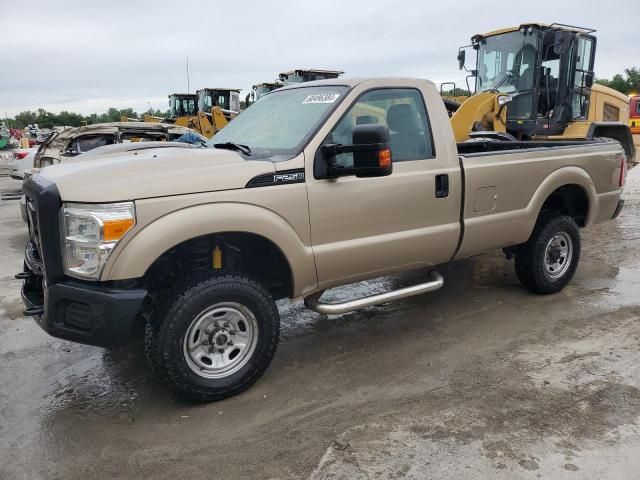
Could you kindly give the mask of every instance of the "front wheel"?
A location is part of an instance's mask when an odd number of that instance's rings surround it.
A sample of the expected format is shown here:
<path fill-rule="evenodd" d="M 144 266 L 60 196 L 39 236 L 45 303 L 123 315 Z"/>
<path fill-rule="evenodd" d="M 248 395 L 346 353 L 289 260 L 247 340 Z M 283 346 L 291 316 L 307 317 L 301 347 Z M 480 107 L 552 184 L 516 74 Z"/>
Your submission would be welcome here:
<path fill-rule="evenodd" d="M 534 293 L 545 294 L 550 294 L 558 292 L 566 286 L 574 275 L 578 265 L 581 245 L 579 227 L 572 218 L 566 215 L 559 215 L 551 217 L 541 217 L 538 221 L 530 238 L 526 243 L 517 248 L 515 258 L 515 268 L 518 279 L 523 285 Z"/>
<path fill-rule="evenodd" d="M 253 384 L 264 372 L 273 358 L 279 339 L 279 314 L 271 296 L 260 284 L 249 278 L 238 275 L 226 274 L 184 283 L 159 306 L 153 318 L 148 321 L 145 346 L 151 367 L 170 388 L 180 395 L 195 401 L 205 402 L 218 400 L 238 394 Z"/>

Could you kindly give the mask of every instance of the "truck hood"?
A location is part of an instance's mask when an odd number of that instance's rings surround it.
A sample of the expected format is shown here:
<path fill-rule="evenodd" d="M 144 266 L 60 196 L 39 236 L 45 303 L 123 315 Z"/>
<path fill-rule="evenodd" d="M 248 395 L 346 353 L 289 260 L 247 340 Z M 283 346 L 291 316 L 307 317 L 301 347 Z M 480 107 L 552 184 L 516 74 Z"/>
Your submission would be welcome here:
<path fill-rule="evenodd" d="M 267 160 L 251 161 L 232 151 L 218 149 L 159 148 L 127 153 L 106 158 L 97 158 L 90 161 L 49 166 L 40 171 L 40 175 L 56 183 L 63 201 L 93 203 L 127 201 L 137 199 L 244 188 L 249 180 L 258 175 L 274 172 L 275 168 L 273 163 Z"/>

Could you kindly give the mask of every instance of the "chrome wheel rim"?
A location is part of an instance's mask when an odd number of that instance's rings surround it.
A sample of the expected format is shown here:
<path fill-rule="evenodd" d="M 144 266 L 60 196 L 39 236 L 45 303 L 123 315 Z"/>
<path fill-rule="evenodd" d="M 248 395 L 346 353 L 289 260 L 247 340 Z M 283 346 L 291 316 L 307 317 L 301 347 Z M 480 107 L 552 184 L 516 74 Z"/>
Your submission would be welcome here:
<path fill-rule="evenodd" d="M 187 330 L 183 343 L 184 356 L 187 364 L 192 371 L 203 378 L 224 378 L 240 370 L 250 359 L 256 348 L 258 337 L 258 326 L 254 315 L 248 308 L 236 303 L 219 303 L 208 308 L 195 317 Z"/>
<path fill-rule="evenodd" d="M 545 249 L 544 264 L 544 269 L 545 273 L 549 278 L 554 279 L 560 278 L 566 273 L 570 266 L 572 261 L 573 245 L 571 238 L 566 232 L 559 232 L 550 239 Z"/>

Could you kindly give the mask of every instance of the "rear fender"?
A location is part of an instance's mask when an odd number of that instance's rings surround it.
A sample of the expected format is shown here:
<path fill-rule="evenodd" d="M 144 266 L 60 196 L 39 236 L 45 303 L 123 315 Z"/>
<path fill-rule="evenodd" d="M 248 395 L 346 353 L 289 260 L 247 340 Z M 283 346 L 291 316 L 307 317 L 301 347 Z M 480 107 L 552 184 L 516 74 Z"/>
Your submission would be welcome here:
<path fill-rule="evenodd" d="M 568 166 L 555 171 L 548 176 L 540 185 L 534 194 L 527 208 L 528 216 L 530 220 L 527 233 L 527 238 L 530 236 L 540 213 L 545 202 L 553 192 L 562 187 L 569 185 L 576 185 L 582 188 L 587 195 L 588 203 L 588 211 L 585 225 L 587 226 L 593 223 L 598 211 L 598 196 L 591 178 L 587 172 L 581 168 L 573 166 Z"/>

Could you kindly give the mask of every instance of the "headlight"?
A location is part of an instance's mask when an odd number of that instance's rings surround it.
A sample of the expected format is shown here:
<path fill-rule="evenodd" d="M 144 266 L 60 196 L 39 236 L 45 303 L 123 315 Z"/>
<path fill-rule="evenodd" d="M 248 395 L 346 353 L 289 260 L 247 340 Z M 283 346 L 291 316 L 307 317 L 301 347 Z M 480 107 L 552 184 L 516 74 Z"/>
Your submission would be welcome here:
<path fill-rule="evenodd" d="M 135 225 L 135 210 L 133 202 L 106 204 L 75 204 L 71 203 L 63 205 L 63 232 L 64 240 L 63 253 L 65 272 L 72 276 L 85 279 L 98 279 L 109 255 L 117 243 L 124 234 Z"/>

